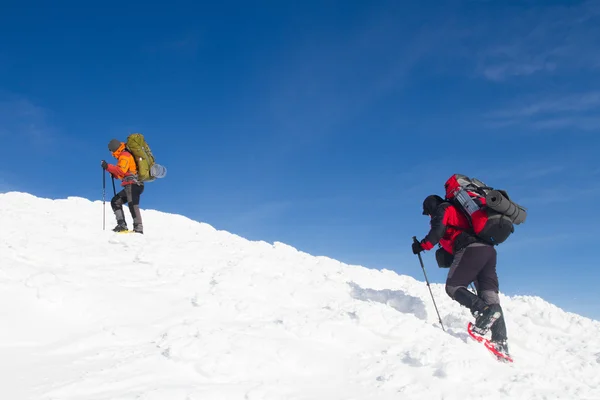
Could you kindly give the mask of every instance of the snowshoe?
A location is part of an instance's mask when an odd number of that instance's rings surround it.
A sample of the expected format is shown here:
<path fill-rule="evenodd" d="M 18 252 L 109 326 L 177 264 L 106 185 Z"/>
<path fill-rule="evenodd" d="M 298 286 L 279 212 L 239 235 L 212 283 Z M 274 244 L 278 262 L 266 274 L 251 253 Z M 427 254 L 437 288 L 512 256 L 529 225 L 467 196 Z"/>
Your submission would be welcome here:
<path fill-rule="evenodd" d="M 473 339 L 482 344 L 496 357 L 498 361 L 508 363 L 512 363 L 513 359 L 508 352 L 508 346 L 506 341 L 500 342 L 493 342 L 486 338 L 480 335 L 475 332 L 475 326 L 470 321 L 467 328 L 469 334 Z"/>
<path fill-rule="evenodd" d="M 513 360 L 509 353 L 508 348 L 506 341 L 501 342 L 497 342 L 487 341 L 484 346 L 493 354 L 497 357 L 499 361 L 504 362 L 513 362 Z"/>

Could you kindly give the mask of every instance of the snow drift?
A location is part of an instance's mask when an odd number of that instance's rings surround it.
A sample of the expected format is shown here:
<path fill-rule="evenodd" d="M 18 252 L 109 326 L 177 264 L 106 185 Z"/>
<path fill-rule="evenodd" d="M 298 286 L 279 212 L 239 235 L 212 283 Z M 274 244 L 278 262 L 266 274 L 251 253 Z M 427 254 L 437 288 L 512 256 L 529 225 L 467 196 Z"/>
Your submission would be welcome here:
<path fill-rule="evenodd" d="M 562 310 L 534 296 L 501 297 L 506 316 L 510 348 L 515 364 L 500 364 L 479 344 L 470 339 L 465 329 L 471 314 L 447 298 L 442 285 L 431 284 L 446 331 L 441 330 L 426 283 L 391 272 L 346 265 L 324 257 L 314 257 L 281 243 L 253 242 L 180 216 L 144 209 L 145 235 L 119 235 L 108 231 L 114 224 L 111 212 L 107 212 L 107 232 L 101 230 L 102 203 L 75 197 L 56 201 L 19 193 L 0 193 L 0 391 L 2 400 L 82 400 L 190 400 L 429 399 L 600 399 L 600 323 Z"/>

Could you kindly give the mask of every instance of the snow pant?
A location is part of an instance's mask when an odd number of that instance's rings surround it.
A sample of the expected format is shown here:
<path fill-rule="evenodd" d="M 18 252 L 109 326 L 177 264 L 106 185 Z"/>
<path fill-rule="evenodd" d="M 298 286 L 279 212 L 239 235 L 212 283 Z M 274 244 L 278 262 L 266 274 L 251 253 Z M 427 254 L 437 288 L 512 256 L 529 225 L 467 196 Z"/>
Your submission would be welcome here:
<path fill-rule="evenodd" d="M 445 288 L 448 295 L 460 304 L 470 309 L 472 313 L 476 311 L 481 312 L 489 305 L 496 304 L 502 313 L 502 315 L 491 328 L 492 334 L 492 341 L 502 341 L 507 339 L 506 327 L 503 312 L 500 306 L 498 277 L 496 270 L 497 253 L 495 247 L 482 243 L 473 243 L 457 252 L 449 271 Z M 473 282 L 477 291 L 477 296 L 468 290 L 468 285 Z"/>
<path fill-rule="evenodd" d="M 144 184 L 128 184 L 112 198 L 111 205 L 116 217 L 118 224 L 125 224 L 125 218 L 122 206 L 127 202 L 134 224 L 134 231 L 143 232 L 143 228 L 142 219 L 139 206 L 140 197 L 144 190 Z"/>

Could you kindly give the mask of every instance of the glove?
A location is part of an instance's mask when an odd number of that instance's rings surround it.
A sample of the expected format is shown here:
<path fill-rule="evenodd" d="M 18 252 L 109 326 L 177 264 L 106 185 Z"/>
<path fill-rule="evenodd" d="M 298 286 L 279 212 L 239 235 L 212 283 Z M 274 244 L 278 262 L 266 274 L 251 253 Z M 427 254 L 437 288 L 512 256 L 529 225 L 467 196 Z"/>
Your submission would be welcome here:
<path fill-rule="evenodd" d="M 413 241 L 412 248 L 413 254 L 418 254 L 424 250 L 420 242 L 416 241 L 414 243 Z"/>
<path fill-rule="evenodd" d="M 108 165 L 108 163 L 104 160 L 102 160 L 101 163 L 102 168 L 105 170 L 107 169 Z"/>

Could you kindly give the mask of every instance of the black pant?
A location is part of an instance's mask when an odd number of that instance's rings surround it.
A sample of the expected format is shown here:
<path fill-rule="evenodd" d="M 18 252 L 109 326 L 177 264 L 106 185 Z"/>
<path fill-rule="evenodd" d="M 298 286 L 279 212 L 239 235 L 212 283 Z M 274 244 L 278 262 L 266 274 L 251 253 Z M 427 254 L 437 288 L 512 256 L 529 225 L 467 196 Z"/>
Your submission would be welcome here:
<path fill-rule="evenodd" d="M 134 230 L 141 231 L 143 230 L 142 217 L 139 208 L 140 197 L 144 190 L 144 185 L 132 184 L 127 185 L 111 199 L 111 205 L 116 217 L 118 224 L 125 223 L 125 219 L 122 207 L 123 204 L 127 203 L 134 223 Z"/>
<path fill-rule="evenodd" d="M 498 276 L 496 270 L 497 253 L 495 247 L 485 244 L 478 243 L 470 245 L 456 253 L 446 281 L 446 291 L 449 296 L 472 311 L 481 311 L 484 305 L 497 304 L 500 309 Z M 492 341 L 501 341 L 507 338 L 504 312 L 492 327 Z M 477 291 L 477 297 L 467 290 L 468 285 L 473 282 Z M 457 291 L 461 292 L 457 296 Z"/>
<path fill-rule="evenodd" d="M 497 253 L 493 246 L 476 243 L 468 246 L 457 253 L 450 268 L 446 283 L 446 290 L 450 297 L 454 298 L 454 293 L 459 287 L 463 287 L 467 288 L 470 283 L 474 283 L 478 293 L 482 293 L 487 292 L 485 296 L 490 298 L 488 303 L 500 303 L 495 299 L 493 294 L 497 294 L 499 290 L 498 278 L 496 268 Z"/>

